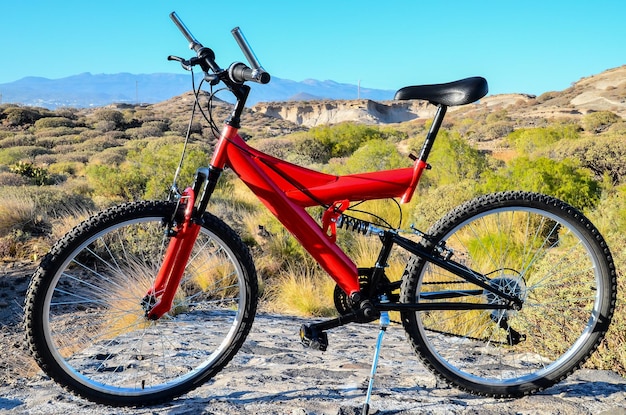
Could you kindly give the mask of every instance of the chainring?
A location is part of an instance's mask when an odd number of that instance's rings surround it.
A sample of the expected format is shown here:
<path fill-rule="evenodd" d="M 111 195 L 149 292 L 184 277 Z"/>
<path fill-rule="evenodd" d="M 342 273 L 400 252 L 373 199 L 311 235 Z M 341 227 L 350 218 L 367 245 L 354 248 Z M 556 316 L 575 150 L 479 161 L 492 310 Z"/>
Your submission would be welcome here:
<path fill-rule="evenodd" d="M 346 315 L 354 311 L 353 303 L 348 297 L 346 293 L 336 284 L 334 291 L 333 297 L 336 310 L 338 311 L 341 316 Z M 368 294 L 370 279 L 368 275 L 358 275 L 359 281 L 360 290 L 364 298 L 368 298 Z"/>

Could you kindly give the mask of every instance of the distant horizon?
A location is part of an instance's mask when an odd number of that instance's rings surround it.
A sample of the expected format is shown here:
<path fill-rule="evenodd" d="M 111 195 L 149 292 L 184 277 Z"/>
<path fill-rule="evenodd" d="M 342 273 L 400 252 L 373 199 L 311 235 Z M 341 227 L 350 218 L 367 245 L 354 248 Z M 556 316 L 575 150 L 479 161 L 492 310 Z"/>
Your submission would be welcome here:
<path fill-rule="evenodd" d="M 94 73 L 89 71 L 69 75 L 57 78 L 51 78 L 43 76 L 25 76 L 16 80 L 3 83 L 0 83 L 0 86 L 15 83 L 29 78 L 51 80 L 60 80 L 75 77 L 82 75 L 99 76 L 108 76 L 125 75 L 140 76 L 144 75 L 148 76 L 153 75 L 185 75 L 189 76 L 189 73 L 164 72 L 142 73 L 125 72 L 107 73 Z M 287 79 L 280 77 L 274 77 L 271 79 L 278 79 L 300 83 L 304 83 L 308 81 L 323 82 L 331 82 L 343 85 L 353 85 L 357 87 L 358 83 L 340 82 L 330 79 L 323 79 L 307 78 L 300 80 Z M 364 86 L 361 87 L 365 89 L 380 89 Z M 388 91 L 394 91 L 397 89 L 388 89 Z M 250 85 L 259 85 L 254 83 Z"/>
<path fill-rule="evenodd" d="M 15 83 L 29 78 L 51 80 L 59 80 L 74 77 L 85 74 L 95 76 L 99 75 L 110 76 L 126 74 L 135 76 L 148 75 L 187 75 L 189 74 L 172 71 L 172 72 L 136 72 L 123 71 L 112 73 L 96 73 L 89 71 L 66 75 L 54 78 L 50 77 L 34 75 L 26 75 L 21 78 L 6 82 L 1 82 L 0 86 Z M 549 89 L 538 93 L 534 93 L 523 91 L 507 91 L 492 93 L 490 84 L 490 90 L 487 96 L 495 95 L 518 94 L 522 94 L 539 96 L 544 93 L 557 91 L 562 91 L 570 87 L 575 83 L 583 79 L 591 77 L 610 70 L 626 66 L 626 63 L 604 69 L 597 72 L 581 76 L 575 80 L 571 80 L 568 85 L 560 89 Z M 310 77 L 299 80 L 273 76 L 272 79 L 280 79 L 299 83 L 303 83 L 310 80 L 320 82 L 332 82 L 343 85 L 358 85 L 358 79 L 355 83 L 338 81 L 331 79 L 318 79 Z M 410 84 L 405 85 L 400 85 L 396 88 L 391 88 L 387 89 L 374 87 L 366 85 L 361 85 L 362 89 L 369 89 L 391 91 L 395 91 Z M 411 85 L 442 83 L 455 81 L 463 78 L 455 78 L 447 81 L 415 83 Z M 488 83 L 490 79 L 486 78 Z M 258 85 L 255 87 L 264 87 Z M 3 92 L 0 89 L 0 94 Z"/>
<path fill-rule="evenodd" d="M 26 77 L 10 83 L 0 84 L 0 103 L 11 103 L 29 106 L 40 106 L 52 109 L 66 106 L 81 108 L 119 103 L 132 104 L 149 104 L 161 102 L 182 94 L 191 90 L 191 80 L 189 74 L 164 73 L 144 74 L 134 74 L 126 72 L 114 74 L 93 74 L 85 72 L 66 77 L 54 79 L 42 77 Z M 296 81 L 274 77 L 269 85 L 254 85 L 250 93 L 247 105 L 252 106 L 259 102 L 270 102 L 298 100 L 297 96 L 308 96 L 310 100 L 342 99 L 347 100 L 362 98 L 376 101 L 391 100 L 396 91 L 376 89 L 328 80 L 323 81 L 311 79 Z M 221 99 L 232 103 L 232 97 L 227 93 L 217 95 Z"/>
<path fill-rule="evenodd" d="M 126 75 L 134 77 L 166 75 L 167 76 L 174 76 L 182 79 L 189 76 L 189 73 L 162 72 L 148 73 L 135 73 L 129 72 L 107 73 L 82 72 L 71 75 L 65 76 L 58 78 L 50 78 L 39 76 L 27 76 L 11 82 L 0 84 L 0 104 L 7 103 L 29 105 L 34 105 L 31 100 L 25 103 L 21 101 L 13 100 L 3 94 L 2 87 L 14 84 L 28 79 L 51 81 L 60 81 L 71 78 L 77 78 L 83 75 L 87 75 L 91 77 L 114 77 L 122 75 Z M 362 91 L 387 92 L 392 94 L 397 90 L 393 89 L 385 89 L 373 88 L 361 85 L 335 81 L 331 79 L 322 80 L 310 78 L 304 79 L 299 81 L 295 80 L 273 77 L 274 81 L 288 82 L 292 82 L 296 84 L 305 84 L 309 81 L 313 81 L 316 83 L 333 83 L 341 86 L 357 88 Z M 524 91 L 517 91 L 494 93 L 489 92 L 487 96 L 506 95 L 513 95 L 517 94 L 533 96 L 537 97 L 545 93 L 552 92 L 560 92 L 565 90 L 574 84 L 584 79 L 598 75 L 602 73 L 622 67 L 626 65 L 618 65 L 620 66 L 605 69 L 597 73 L 591 74 L 570 82 L 568 86 L 560 90 L 554 90 L 544 91 L 539 94 L 536 94 Z M 177 92 L 170 96 L 161 98 L 157 100 L 144 100 L 132 99 L 118 100 L 112 99 L 108 104 L 117 103 L 134 103 L 151 104 L 163 101 L 185 92 L 187 90 L 191 90 L 191 82 L 189 82 L 189 88 Z M 284 101 L 299 95 L 306 95 L 311 97 L 311 99 L 334 99 L 345 100 L 358 99 L 358 97 L 350 98 L 331 98 L 317 95 L 307 91 L 295 91 L 291 96 L 276 100 L 279 101 Z M 267 88 L 267 86 L 261 85 L 253 85 L 253 92 L 263 92 L 262 88 Z M 41 105 L 45 104 L 46 100 L 40 99 L 37 105 Z M 251 100 L 250 105 L 253 105 L 264 100 L 257 101 Z M 360 99 L 365 99 L 382 100 L 375 98 L 370 98 L 366 96 Z M 108 105 L 105 102 L 97 105 Z M 48 108 L 57 108 L 54 105 Z M 80 107 L 87 107 L 87 105 L 83 105 Z"/>

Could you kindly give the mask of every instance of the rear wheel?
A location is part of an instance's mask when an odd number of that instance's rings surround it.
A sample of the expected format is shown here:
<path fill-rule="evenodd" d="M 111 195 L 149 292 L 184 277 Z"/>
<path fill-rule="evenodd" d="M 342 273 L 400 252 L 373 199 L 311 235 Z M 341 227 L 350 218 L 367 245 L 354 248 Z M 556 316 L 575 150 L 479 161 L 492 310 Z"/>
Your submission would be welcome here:
<path fill-rule="evenodd" d="M 164 236 L 165 225 L 173 216 L 176 205 L 168 202 L 140 202 L 127 204 L 104 211 L 79 225 L 54 246 L 34 275 L 28 291 L 25 309 L 28 341 L 35 358 L 44 371 L 57 382 L 88 399 L 111 405 L 148 405 L 169 400 L 200 385 L 221 370 L 240 348 L 252 325 L 257 303 L 257 281 L 253 262 L 248 250 L 234 231 L 215 216 L 205 213 L 201 229 L 170 311 L 156 321 L 147 320 L 144 298 L 154 282 L 170 238 Z"/>
<path fill-rule="evenodd" d="M 594 226 L 577 210 L 555 198 L 524 192 L 507 192 L 477 198 L 455 209 L 434 225 L 429 234 L 428 247 L 466 267 L 488 277 L 490 285 L 523 301 L 522 309 L 489 309 L 489 305 L 507 304 L 501 297 L 466 281 L 437 266 L 415 257 L 411 259 L 405 272 L 401 295 L 401 302 L 418 302 L 423 304 L 452 303 L 469 306 L 466 310 L 436 310 L 402 313 L 402 321 L 412 346 L 429 368 L 445 380 L 468 392 L 497 397 L 513 397 L 522 396 L 551 386 L 570 374 L 584 362 L 598 346 L 608 327 L 614 310 L 616 298 L 616 275 L 611 255 L 605 242 Z M 486 305 L 485 309 L 471 308 L 473 304 Z"/>

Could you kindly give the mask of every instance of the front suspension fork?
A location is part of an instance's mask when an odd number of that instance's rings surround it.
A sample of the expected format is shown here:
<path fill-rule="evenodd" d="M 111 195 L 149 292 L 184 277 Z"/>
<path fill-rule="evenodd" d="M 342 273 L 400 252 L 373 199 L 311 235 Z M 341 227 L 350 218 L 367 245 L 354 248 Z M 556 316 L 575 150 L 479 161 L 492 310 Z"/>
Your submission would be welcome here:
<path fill-rule="evenodd" d="M 222 170 L 209 167 L 198 169 L 193 187 L 186 188 L 180 198 L 180 206 L 184 206 L 184 212 L 182 220 L 175 228 L 167 228 L 170 239 L 161 267 L 157 275 L 153 286 L 143 299 L 143 304 L 146 309 L 146 317 L 151 320 L 158 320 L 171 309 L 175 295 L 180 283 L 201 227 L 202 216 L 206 209 L 209 199 L 215 188 L 218 179 Z M 194 210 L 197 195 L 202 189 L 202 194 L 198 208 Z"/>
<path fill-rule="evenodd" d="M 194 244 L 200 229 L 200 225 L 194 221 L 192 217 L 195 200 L 193 189 L 187 188 L 183 193 L 181 199 L 181 203 L 185 202 L 184 221 L 173 229 L 167 229 L 172 233 L 164 259 L 154 284 L 147 294 L 145 301 L 152 302 L 156 301 L 153 307 L 147 311 L 146 317 L 151 320 L 157 320 L 171 309 L 175 294 L 178 288 L 191 253 Z M 155 300 L 160 297 L 158 301 Z"/>

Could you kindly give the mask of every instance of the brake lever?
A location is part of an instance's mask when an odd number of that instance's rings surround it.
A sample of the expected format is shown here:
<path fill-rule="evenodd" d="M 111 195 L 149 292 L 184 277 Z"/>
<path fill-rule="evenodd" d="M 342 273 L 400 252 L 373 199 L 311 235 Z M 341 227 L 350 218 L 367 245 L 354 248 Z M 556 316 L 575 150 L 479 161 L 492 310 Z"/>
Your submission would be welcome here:
<path fill-rule="evenodd" d="M 167 59 L 169 60 L 167 61 L 175 61 L 179 62 L 184 69 L 188 71 L 192 71 L 192 62 L 183 58 L 177 56 L 171 55 L 169 55 Z"/>

